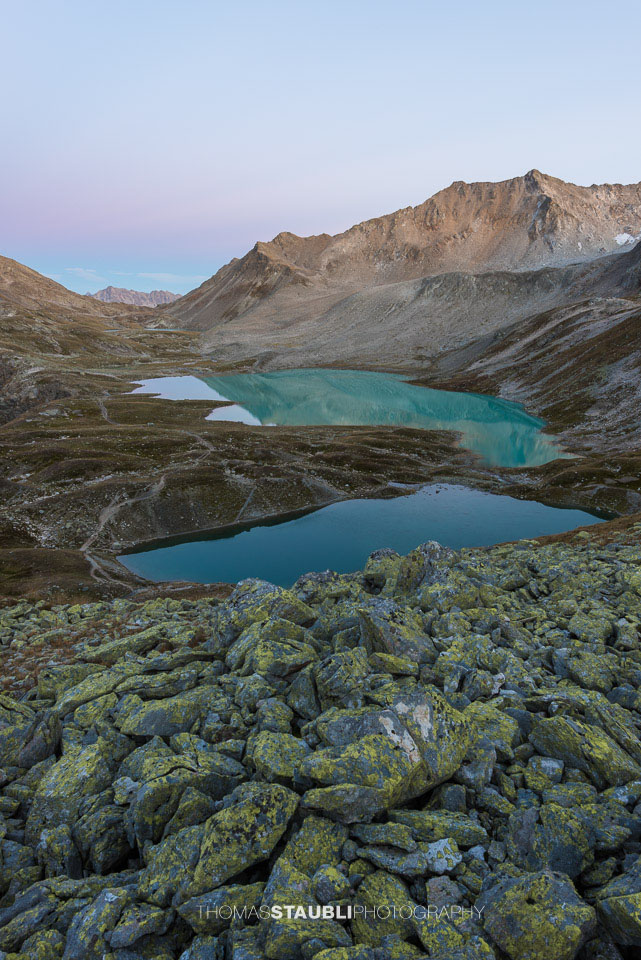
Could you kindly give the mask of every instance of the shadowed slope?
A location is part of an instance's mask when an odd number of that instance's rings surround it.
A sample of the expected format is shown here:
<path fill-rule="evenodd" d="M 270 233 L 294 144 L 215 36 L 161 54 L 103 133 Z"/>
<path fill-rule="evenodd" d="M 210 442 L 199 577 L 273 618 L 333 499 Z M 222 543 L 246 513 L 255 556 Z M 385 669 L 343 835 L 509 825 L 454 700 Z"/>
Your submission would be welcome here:
<path fill-rule="evenodd" d="M 317 315 L 288 319 L 278 312 L 268 316 L 265 310 L 247 314 L 241 319 L 215 327 L 202 337 L 204 349 L 213 351 L 218 359 L 234 360 L 258 358 L 264 367 L 288 367 L 322 365 L 362 366 L 386 369 L 417 369 L 451 351 L 473 345 L 496 335 L 499 331 L 533 315 L 591 297 L 625 297 L 639 290 L 641 267 L 641 243 L 629 253 L 619 253 L 584 263 L 531 271 L 507 271 L 470 274 L 456 272 L 390 284 L 369 287 L 329 303 L 312 300 L 305 305 L 308 313 L 317 309 Z"/>

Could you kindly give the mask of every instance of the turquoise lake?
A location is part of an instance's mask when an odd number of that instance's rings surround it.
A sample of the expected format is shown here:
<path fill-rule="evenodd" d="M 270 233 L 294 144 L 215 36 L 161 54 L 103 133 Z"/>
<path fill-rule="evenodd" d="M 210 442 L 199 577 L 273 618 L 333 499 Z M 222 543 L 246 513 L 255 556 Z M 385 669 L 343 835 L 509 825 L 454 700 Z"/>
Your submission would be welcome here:
<path fill-rule="evenodd" d="M 456 431 L 461 434 L 461 445 L 477 454 L 489 465 L 509 467 L 535 466 L 566 456 L 551 436 L 542 433 L 543 421 L 529 414 L 518 404 L 478 394 L 436 390 L 414 385 L 399 375 L 362 371 L 301 369 L 198 378 L 193 376 L 165 377 L 141 381 L 134 393 L 150 394 L 168 399 L 196 399 L 227 404 L 214 408 L 206 419 L 238 422 L 257 427 L 327 425 L 373 425 Z"/>
<path fill-rule="evenodd" d="M 431 484 L 413 493 L 389 499 L 357 499 L 338 502 L 310 513 L 277 522 L 261 523 L 228 529 L 221 535 L 161 543 L 149 549 L 121 555 L 119 560 L 133 572 L 153 581 L 187 580 L 200 583 L 233 582 L 250 577 L 258 577 L 283 586 L 291 586 L 302 573 L 330 569 L 341 573 L 362 569 L 369 554 L 380 547 L 391 547 L 403 555 L 424 541 L 435 540 L 452 548 L 483 546 L 504 541 L 557 533 L 600 522 L 601 518 L 577 509 L 562 509 L 454 485 Z"/>

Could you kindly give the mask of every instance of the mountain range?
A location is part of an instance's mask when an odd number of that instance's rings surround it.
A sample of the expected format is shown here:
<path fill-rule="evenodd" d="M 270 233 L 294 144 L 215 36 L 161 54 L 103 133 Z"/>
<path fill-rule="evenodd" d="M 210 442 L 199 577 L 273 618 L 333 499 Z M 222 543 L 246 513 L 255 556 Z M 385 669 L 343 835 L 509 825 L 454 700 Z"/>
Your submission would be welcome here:
<path fill-rule="evenodd" d="M 361 223 L 340 234 L 301 238 L 284 232 L 268 243 L 258 242 L 244 257 L 234 259 L 195 290 L 180 298 L 166 291 L 138 292 L 111 287 L 84 297 L 10 259 L 0 257 L 0 302 L 5 310 L 47 308 L 65 316 L 112 316 L 140 311 L 139 319 L 153 326 L 179 327 L 199 333 L 201 353 L 223 362 L 251 362 L 267 368 L 310 365 L 348 365 L 421 370 L 448 353 L 489 339 L 531 316 L 589 298 L 626 296 L 640 290 L 641 184 L 577 186 L 532 170 L 527 175 L 498 183 L 455 183 L 422 204 Z"/>
<path fill-rule="evenodd" d="M 121 303 L 138 306 L 154 307 L 165 304 L 169 304 L 179 299 L 179 295 L 165 290 L 153 290 L 149 292 L 143 292 L 130 289 L 109 286 L 92 294 L 88 293 L 87 295 L 106 303 Z"/>

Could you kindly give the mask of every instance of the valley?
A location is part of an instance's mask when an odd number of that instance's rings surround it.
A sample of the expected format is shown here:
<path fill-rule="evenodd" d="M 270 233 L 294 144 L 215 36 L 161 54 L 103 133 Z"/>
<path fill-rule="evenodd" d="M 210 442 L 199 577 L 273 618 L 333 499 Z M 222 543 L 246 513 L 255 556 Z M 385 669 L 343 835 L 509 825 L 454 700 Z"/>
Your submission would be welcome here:
<path fill-rule="evenodd" d="M 577 188 L 535 173 L 504 184 L 455 185 L 422 207 L 363 224 L 337 239 L 281 237 L 229 265 L 192 294 L 154 309 L 81 297 L 11 260 L 0 260 L 0 482 L 4 499 L 0 556 L 0 596 L 29 596 L 61 601 L 200 589 L 183 584 L 156 586 L 133 575 L 116 557 L 140 544 L 272 519 L 349 499 L 398 496 L 425 483 L 451 483 L 557 506 L 620 514 L 623 526 L 641 510 L 641 423 L 639 419 L 641 247 L 630 241 L 641 228 L 639 187 Z M 135 384 L 165 377 L 193 377 L 219 386 L 231 377 L 300 368 L 401 373 L 413 387 L 480 394 L 519 404 L 546 423 L 545 432 L 568 456 L 537 463 L 486 462 L 439 421 L 426 430 L 415 422 L 374 422 L 290 421 L 266 429 L 207 416 L 225 417 L 225 405 L 202 399 L 167 400 L 139 393 Z M 283 267 L 275 280 L 274 253 L 291 264 L 295 250 L 298 275 Z"/>

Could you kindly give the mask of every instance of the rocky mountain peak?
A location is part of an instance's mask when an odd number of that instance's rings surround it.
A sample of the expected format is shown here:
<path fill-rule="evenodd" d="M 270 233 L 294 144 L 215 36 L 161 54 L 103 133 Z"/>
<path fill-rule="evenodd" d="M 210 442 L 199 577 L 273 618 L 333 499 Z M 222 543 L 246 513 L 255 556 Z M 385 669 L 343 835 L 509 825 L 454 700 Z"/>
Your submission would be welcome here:
<path fill-rule="evenodd" d="M 361 222 L 334 237 L 327 234 L 305 237 L 282 231 L 272 241 L 259 241 L 247 255 L 228 264 L 202 286 L 167 308 L 169 313 L 182 324 L 204 330 L 244 318 L 259 325 L 278 317 L 280 322 L 320 319 L 345 298 L 374 288 L 453 273 L 478 274 L 501 271 L 521 272 L 584 262 L 621 250 L 622 243 L 641 234 L 641 184 L 578 186 L 550 176 L 534 168 L 524 175 L 497 183 L 456 181 L 419 205 Z"/>

